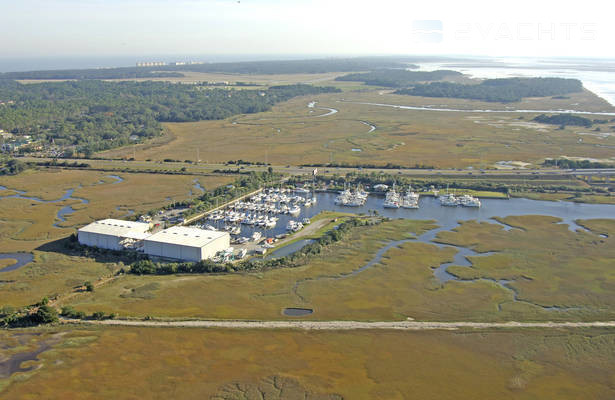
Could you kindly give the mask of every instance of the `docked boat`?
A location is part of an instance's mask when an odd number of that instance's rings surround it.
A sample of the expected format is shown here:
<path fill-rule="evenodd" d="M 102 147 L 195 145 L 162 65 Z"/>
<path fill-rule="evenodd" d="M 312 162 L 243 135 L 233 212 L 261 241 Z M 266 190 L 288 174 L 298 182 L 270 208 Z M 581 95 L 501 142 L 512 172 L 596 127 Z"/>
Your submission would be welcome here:
<path fill-rule="evenodd" d="M 384 208 L 394 208 L 396 209 L 400 207 L 400 204 L 401 200 L 399 194 L 396 192 L 394 187 L 386 193 L 385 198 L 383 205 Z"/>
<path fill-rule="evenodd" d="M 345 191 L 340 192 L 338 196 L 335 199 L 335 204 L 338 205 L 346 205 L 352 195 L 352 193 L 347 189 L 343 190 Z"/>
<path fill-rule="evenodd" d="M 301 222 L 293 221 L 295 220 L 290 220 L 287 225 L 286 229 L 289 231 L 296 232 L 302 229 L 304 226 Z"/>
<path fill-rule="evenodd" d="M 444 206 L 455 206 L 459 205 L 459 200 L 452 194 L 448 193 L 443 195 L 439 196 L 439 200 L 441 205 Z"/>
<path fill-rule="evenodd" d="M 466 195 L 461 196 L 458 200 L 459 204 L 465 207 L 479 207 L 482 205 L 481 204 L 480 200 L 476 197 L 471 196 L 466 194 Z"/>
<path fill-rule="evenodd" d="M 359 207 L 364 205 L 367 199 L 367 193 L 361 190 L 357 190 L 353 192 L 347 189 L 345 189 L 340 195 L 336 197 L 335 202 L 336 205 L 339 205 L 351 207 Z"/>
<path fill-rule="evenodd" d="M 252 241 L 258 241 L 260 238 L 261 240 L 262 234 L 259 232 L 257 231 L 253 233 L 251 237 Z"/>
<path fill-rule="evenodd" d="M 450 193 L 448 189 L 448 184 L 447 187 L 446 194 L 442 195 L 439 196 L 439 200 L 441 205 L 444 206 L 457 206 L 461 203 L 459 201 L 454 194 Z"/>
<path fill-rule="evenodd" d="M 406 192 L 404 196 L 401 201 L 401 207 L 408 209 L 418 209 L 419 207 L 418 203 L 419 201 L 419 194 L 413 192 L 411 188 L 409 188 Z"/>
<path fill-rule="evenodd" d="M 289 210 L 289 214 L 294 216 L 298 216 L 300 214 L 301 210 L 299 206 L 295 205 L 296 206 L 292 206 Z"/>

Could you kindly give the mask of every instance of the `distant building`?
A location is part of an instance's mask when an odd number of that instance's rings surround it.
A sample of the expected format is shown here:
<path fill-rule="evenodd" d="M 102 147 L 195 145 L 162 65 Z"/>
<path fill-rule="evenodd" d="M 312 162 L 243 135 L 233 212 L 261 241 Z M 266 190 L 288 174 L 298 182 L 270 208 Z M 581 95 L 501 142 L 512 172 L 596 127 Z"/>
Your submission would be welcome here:
<path fill-rule="evenodd" d="M 230 247 L 230 236 L 228 232 L 212 231 L 189 227 L 179 226 L 175 226 L 156 233 L 148 237 L 144 241 L 144 251 L 147 255 L 186 261 L 199 261 L 214 257 L 219 251 L 223 251 Z"/>
<path fill-rule="evenodd" d="M 94 222 L 78 230 L 78 240 L 80 244 L 104 249 L 119 250 L 123 250 L 125 247 L 123 243 L 142 240 L 151 235 L 147 232 L 151 229 L 151 224 L 147 223 L 110 219 L 107 219 Z"/>
<path fill-rule="evenodd" d="M 138 67 L 144 67 L 161 66 L 165 66 L 166 64 L 165 62 L 159 61 L 156 61 L 152 62 L 137 62 L 136 65 Z"/>

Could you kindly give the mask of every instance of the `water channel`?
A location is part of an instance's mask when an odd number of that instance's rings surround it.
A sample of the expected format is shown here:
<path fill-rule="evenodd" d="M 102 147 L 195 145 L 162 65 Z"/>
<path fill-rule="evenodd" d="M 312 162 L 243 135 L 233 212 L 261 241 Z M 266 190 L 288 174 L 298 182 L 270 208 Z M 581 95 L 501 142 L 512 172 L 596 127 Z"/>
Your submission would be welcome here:
<path fill-rule="evenodd" d="M 506 231 L 516 228 L 497 221 L 492 218 L 527 215 L 542 215 L 556 217 L 562 220 L 559 224 L 566 225 L 570 231 L 587 231 L 574 221 L 581 219 L 613 218 L 615 214 L 615 205 L 585 204 L 581 203 L 544 201 L 519 198 L 505 199 L 482 199 L 482 208 L 450 207 L 443 207 L 436 198 L 429 196 L 422 196 L 419 201 L 420 209 L 382 209 L 382 196 L 370 195 L 365 205 L 360 207 L 346 207 L 335 205 L 334 200 L 337 194 L 333 193 L 316 193 L 317 203 L 313 207 L 303 208 L 299 216 L 281 215 L 275 228 L 264 231 L 264 235 L 271 237 L 285 232 L 288 220 L 301 220 L 305 218 L 312 218 L 323 211 L 336 211 L 360 214 L 368 214 L 374 210 L 380 215 L 392 218 L 402 218 L 433 221 L 439 226 L 414 238 L 388 242 L 384 242 L 381 247 L 370 261 L 348 273 L 332 276 L 325 276 L 297 281 L 293 290 L 297 297 L 304 301 L 296 290 L 306 281 L 318 279 L 345 279 L 360 273 L 378 264 L 387 251 L 409 242 L 420 242 L 442 247 L 451 247 L 457 250 L 452 262 L 444 263 L 438 266 L 433 266 L 433 274 L 441 284 L 460 279 L 446 271 L 452 265 L 471 267 L 469 257 L 493 255 L 493 253 L 478 253 L 469 248 L 454 246 L 437 242 L 436 237 L 439 232 L 455 229 L 463 221 L 475 220 L 499 225 Z M 289 255 L 313 241 L 304 239 L 273 251 L 267 258 L 277 258 Z M 513 301 L 520 301 L 515 290 L 510 285 L 511 281 L 500 280 L 492 282 L 510 292 Z M 242 235 L 248 236 L 255 230 L 263 229 L 242 226 Z M 568 309 L 532 304 L 545 310 L 564 311 Z"/>

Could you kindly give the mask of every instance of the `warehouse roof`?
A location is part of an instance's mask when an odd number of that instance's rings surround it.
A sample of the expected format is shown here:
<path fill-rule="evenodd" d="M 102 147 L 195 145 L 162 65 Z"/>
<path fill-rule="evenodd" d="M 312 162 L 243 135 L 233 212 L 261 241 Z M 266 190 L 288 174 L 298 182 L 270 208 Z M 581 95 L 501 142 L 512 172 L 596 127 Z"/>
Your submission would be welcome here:
<path fill-rule="evenodd" d="M 176 226 L 161 231 L 154 234 L 145 239 L 146 243 L 148 241 L 181 245 L 192 247 L 202 247 L 224 236 L 230 236 L 227 232 L 214 231 L 210 230 L 205 230 L 197 228 L 181 226 Z"/>
<path fill-rule="evenodd" d="M 138 234 L 142 234 L 148 231 L 151 225 L 147 223 L 110 219 L 106 219 L 104 220 L 96 221 L 80 229 L 79 232 L 84 232 L 109 235 L 121 237 L 132 237 Z"/>

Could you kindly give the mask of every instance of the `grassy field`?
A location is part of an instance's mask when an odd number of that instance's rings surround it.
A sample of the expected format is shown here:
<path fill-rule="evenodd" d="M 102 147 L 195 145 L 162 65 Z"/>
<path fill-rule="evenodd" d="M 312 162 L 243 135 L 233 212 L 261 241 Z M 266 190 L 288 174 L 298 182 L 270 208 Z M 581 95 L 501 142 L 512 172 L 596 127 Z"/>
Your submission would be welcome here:
<path fill-rule="evenodd" d="M 178 317 L 283 319 L 282 309 L 287 307 L 320 306 L 315 319 L 326 319 L 331 315 L 327 311 L 336 311 L 343 307 L 337 306 L 334 293 L 327 302 L 331 307 L 318 304 L 307 304 L 292 290 L 296 282 L 324 275 L 336 275 L 356 269 L 368 262 L 385 241 L 411 236 L 410 232 L 420 233 L 431 225 L 424 222 L 398 220 L 394 223 L 386 223 L 376 228 L 358 228 L 339 245 L 334 246 L 306 266 L 273 270 L 260 273 L 223 275 L 143 276 L 127 275 L 99 289 L 92 295 L 84 294 L 70 301 L 76 308 L 86 310 L 114 310 L 121 315 Z"/>
<path fill-rule="evenodd" d="M 79 227 L 98 219 L 109 218 L 121 218 L 133 212 L 138 214 L 174 201 L 186 200 L 192 190 L 195 195 L 201 192 L 193 186 L 195 179 L 207 190 L 232 181 L 233 177 L 176 176 L 153 174 L 121 174 L 122 182 L 110 177 L 105 172 L 69 170 L 46 170 L 42 171 L 29 171 L 19 175 L 0 177 L 0 184 L 8 188 L 0 193 L 0 252 L 32 251 L 35 257 L 34 262 L 15 271 L 3 272 L 0 278 L 4 281 L 0 295 L 0 305 L 21 306 L 34 303 L 43 297 L 65 292 L 87 280 L 95 281 L 116 271 L 123 266 L 115 259 L 96 259 L 83 257 L 66 251 L 63 239 Z M 16 193 L 13 189 L 26 192 L 24 196 L 35 197 L 48 201 L 60 199 L 68 189 L 75 189 L 72 198 L 55 203 L 46 203 L 25 199 L 5 197 Z M 65 216 L 66 221 L 62 222 L 55 215 L 65 206 L 73 206 L 74 212 Z M 80 199 L 85 199 L 89 201 L 86 205 Z"/>
<path fill-rule="evenodd" d="M 227 82 L 230 84 L 241 82 L 255 84 L 255 86 L 237 86 L 236 89 L 252 88 L 259 86 L 288 85 L 300 83 L 321 85 L 321 82 L 328 82 L 342 83 L 346 82 L 335 82 L 333 78 L 346 74 L 342 72 L 321 73 L 313 74 L 273 74 L 269 75 L 247 74 L 238 74 L 208 73 L 189 71 L 182 71 L 183 77 L 164 77 L 144 78 L 122 79 L 110 79 L 106 81 L 159 81 L 191 84 L 205 82 Z M 56 82 L 59 80 L 39 80 L 30 79 L 26 80 L 19 80 L 20 83 L 28 84 L 46 82 Z M 353 82 L 348 82 L 356 85 L 359 83 Z"/>
<path fill-rule="evenodd" d="M 121 174 L 121 182 L 111 177 L 104 171 L 56 170 L 28 171 L 19 175 L 0 177 L 0 184 L 8 188 L 4 191 L 0 191 L 0 219 L 3 223 L 0 227 L 0 252 L 29 251 L 49 241 L 63 237 L 73 232 L 75 228 L 101 218 L 120 218 L 133 213 L 142 213 L 171 202 L 189 199 L 191 191 L 194 196 L 202 192 L 194 187 L 197 180 L 203 188 L 211 189 L 234 180 L 232 176 L 195 176 L 181 175 L 177 176 L 154 174 Z M 16 193 L 13 189 L 26 192 L 23 196 L 39 198 L 46 201 L 53 201 L 61 198 L 67 190 L 74 189 L 71 198 L 54 203 L 48 203 L 18 198 L 5 198 Z M 58 211 L 66 206 L 71 206 L 75 211 L 65 217 L 67 221 L 61 222 L 56 216 Z M 85 199 L 89 202 L 85 205 L 80 199 Z"/>
<path fill-rule="evenodd" d="M 615 234 L 615 226 L 601 221 L 601 231 L 608 230 L 609 239 L 593 233 L 573 233 L 550 217 L 507 218 L 502 222 L 514 225 L 523 224 L 521 229 L 506 231 L 496 224 L 465 222 L 457 231 L 440 233 L 439 240 L 466 245 L 480 251 L 497 251 L 495 255 L 472 258 L 475 268 L 451 267 L 451 271 L 465 278 L 488 278 L 474 281 L 450 281 L 441 285 L 433 275 L 432 268 L 451 261 L 456 249 L 417 242 L 407 242 L 388 250 L 380 263 L 356 275 L 347 275 L 366 264 L 386 242 L 411 237 L 431 227 L 428 222 L 396 220 L 375 227 L 359 229 L 343 243 L 335 245 L 302 267 L 247 274 L 215 275 L 139 276 L 127 275 L 99 289 L 93 294 L 82 294 L 69 301 L 75 308 L 88 312 L 99 310 L 137 317 L 198 318 L 283 319 L 282 310 L 287 307 L 313 308 L 314 313 L 303 318 L 321 320 L 353 319 L 362 320 L 397 320 L 409 317 L 421 320 L 461 320 L 484 321 L 519 320 L 590 320 L 615 318 L 615 298 L 612 293 L 613 278 L 610 267 L 615 256 L 610 242 Z M 488 279 L 505 279 L 512 280 L 506 288 Z M 568 307 L 561 311 L 549 310 L 549 306 Z M 518 302 L 511 288 L 518 292 Z"/>
<path fill-rule="evenodd" d="M 612 371 L 615 367 L 615 335 L 610 331 L 590 330 L 579 332 L 560 330 L 556 331 L 408 332 L 346 332 L 244 331 L 154 328 L 113 328 L 88 330 L 66 327 L 56 331 L 32 332 L 19 335 L 14 332 L 0 332 L 4 346 L 0 351 L 5 357 L 35 349 L 44 341 L 54 347 L 39 355 L 39 360 L 27 363 L 35 370 L 0 378 L 2 399 L 28 399 L 103 398 L 123 399 L 146 398 L 206 398 L 219 399 L 258 398 L 259 390 L 269 399 L 441 399 L 611 399 L 614 395 Z M 274 387 L 284 387 L 284 396 Z"/>
<path fill-rule="evenodd" d="M 453 232 L 441 232 L 438 237 L 442 242 L 470 247 L 479 252 L 492 251 L 498 253 L 485 257 L 473 257 L 473 268 L 451 267 L 450 272 L 465 279 L 474 279 L 511 280 L 509 286 L 517 292 L 519 300 L 543 306 L 571 307 L 577 309 L 588 318 L 602 310 L 612 317 L 615 310 L 615 274 L 613 268 L 615 257 L 615 220 L 584 221 L 590 232 L 571 232 L 566 225 L 558 224 L 559 219 L 547 217 L 526 216 L 502 218 L 498 220 L 516 229 L 505 231 L 494 225 L 474 222 L 465 222 Z M 505 303 L 500 305 L 504 310 L 508 307 L 517 307 L 519 303 Z M 594 224 L 600 228 L 594 231 Z M 606 233 L 607 237 L 598 236 Z"/>
<path fill-rule="evenodd" d="M 362 102 L 411 105 L 460 106 L 459 100 L 414 98 L 370 90 L 347 92 L 295 99 L 276 106 L 269 112 L 236 117 L 226 120 L 165 124 L 173 138 L 160 146 L 137 145 L 136 156 L 137 160 L 194 159 L 196 148 L 200 148 L 200 159 L 216 163 L 239 159 L 254 161 L 266 161 L 277 165 L 336 162 L 385 164 L 390 163 L 412 166 L 417 163 L 444 168 L 469 166 L 487 168 L 499 161 L 521 161 L 538 164 L 546 157 L 572 156 L 610 159 L 615 141 L 615 135 L 604 135 L 612 130 L 609 124 L 597 125 L 602 131 L 594 132 L 586 128 L 568 127 L 562 130 L 558 127 L 535 123 L 530 120 L 540 113 L 500 113 L 444 112 L 407 110 L 352 103 Z M 105 157 L 133 157 L 133 148 L 124 148 L 99 153 Z M 496 109 L 503 105 L 463 101 L 468 108 Z M 318 101 L 317 107 L 337 108 L 338 113 L 321 117 L 327 110 L 307 108 L 307 104 L 313 100 Z M 591 94 L 583 93 L 591 110 L 603 107 Z M 535 106 L 564 106 L 555 100 L 548 100 L 546 105 L 536 101 Z M 533 108 L 531 104 L 524 103 L 506 105 L 513 107 Z M 370 133 L 370 124 L 377 128 Z"/>

